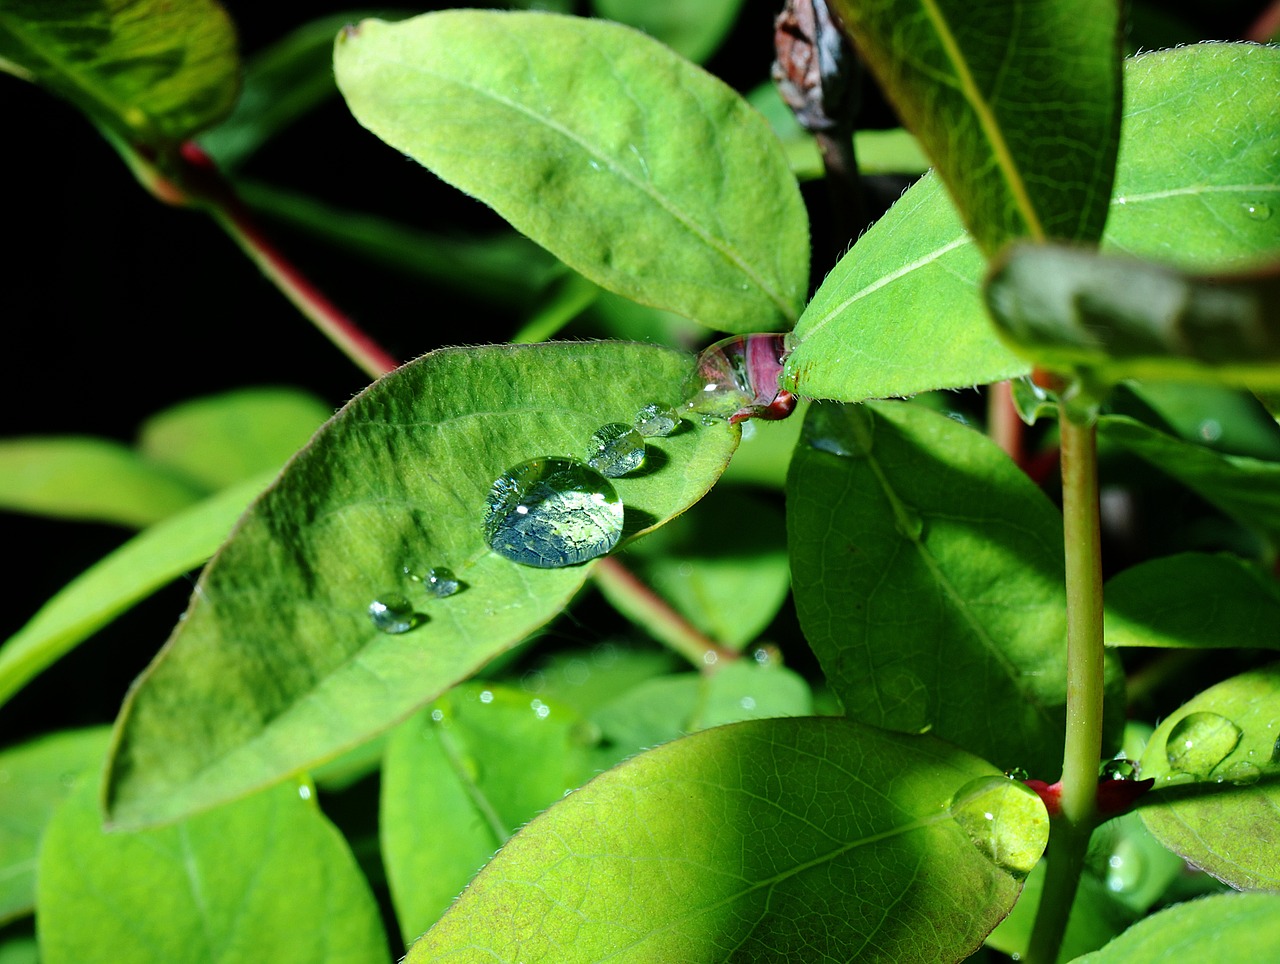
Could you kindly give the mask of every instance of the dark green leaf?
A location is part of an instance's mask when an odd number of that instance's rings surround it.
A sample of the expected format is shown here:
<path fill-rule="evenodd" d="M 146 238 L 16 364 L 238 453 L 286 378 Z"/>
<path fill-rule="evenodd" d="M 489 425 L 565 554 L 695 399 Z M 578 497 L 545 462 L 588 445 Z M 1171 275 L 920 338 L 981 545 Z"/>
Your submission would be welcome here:
<path fill-rule="evenodd" d="M 176 961 L 215 961 L 235 964 L 267 961 L 306 964 L 386 964 L 387 948 L 375 901 L 344 839 L 319 811 L 309 785 L 292 782 L 169 828 L 130 834 L 103 832 L 93 785 L 88 782 L 57 811 L 42 844 L 38 874 L 41 958 L 45 963 L 172 964 Z"/>
<path fill-rule="evenodd" d="M 1226 680 L 1199 694 L 1163 721 L 1153 735 L 1141 759 L 1142 775 L 1156 779 L 1156 785 L 1138 809 L 1148 828 L 1166 847 L 1238 889 L 1277 889 L 1280 885 L 1280 704 L 1280 663 Z"/>
<path fill-rule="evenodd" d="M 954 961 L 964 957 L 1008 910 L 1043 848 L 1048 825 L 1042 805 L 1020 785 L 1001 777 L 987 764 L 935 739 L 893 734 L 841 720 L 799 719 L 758 721 L 711 729 L 640 755 L 591 782 L 539 817 L 509 842 L 442 919 L 408 954 L 410 964 L 466 953 L 500 960 L 639 961 L 805 960 Z"/>
<path fill-rule="evenodd" d="M 989 256 L 1010 239 L 1055 237 L 1093 243 L 1101 236 L 1111 192 L 1120 125 L 1121 81 L 1121 10 L 1112 0 L 1056 0 L 1050 3 L 1009 3 L 996 6 L 912 0 L 870 4 L 836 0 L 833 4 L 867 63 L 909 127 L 919 137 L 947 185 L 979 246 Z"/>
<path fill-rule="evenodd" d="M 1182 961 L 1212 960 L 1263 961 L 1280 957 L 1280 894 L 1232 894 L 1214 896 L 1173 906 L 1140 922 L 1102 949 L 1078 959 L 1074 964 L 1175 964 Z"/>
<path fill-rule="evenodd" d="M 732 90 L 648 37 L 615 24 L 543 14 L 448 10 L 395 24 L 370 21 L 340 36 L 334 53 L 338 84 L 358 120 L 396 148 L 422 162 L 443 179 L 483 200 L 526 234 L 600 286 L 644 303 L 676 311 L 711 327 L 733 331 L 776 330 L 794 324 L 807 287 L 808 228 L 803 204 L 780 147 L 762 119 Z"/>
<path fill-rule="evenodd" d="M 78 776 L 87 771 L 96 774 L 108 746 L 109 734 L 106 728 L 65 731 L 0 751 L 0 830 L 0 923 L 29 912 L 35 907 L 36 861 L 40 840 L 55 809 L 69 794 Z"/>
<path fill-rule="evenodd" d="M 1244 44 L 1206 44 L 1143 55 L 1126 62 L 1124 115 L 1115 187 L 1102 248 L 1202 272 L 1239 269 L 1280 248 L 1280 217 L 1258 216 L 1280 205 L 1280 126 L 1269 121 L 1280 112 L 1280 49 Z M 795 330 L 797 345 L 787 365 L 787 381 L 805 395 L 854 401 L 992 381 L 1027 372 L 1031 367 L 998 341 L 979 296 L 984 264 L 936 176 L 929 175 L 914 187 L 862 238 L 826 279 Z"/>
<path fill-rule="evenodd" d="M 1280 587 L 1273 576 L 1258 566 L 1233 556 L 1186 553 L 1147 561 L 1123 571 L 1106 584 L 1106 643 L 1111 646 L 1138 646 L 1210 648 L 1280 648 Z"/>
<path fill-rule="evenodd" d="M 1280 461 L 1280 427 L 1254 394 L 1218 385 L 1174 382 L 1134 383 L 1124 386 L 1159 415 L 1184 440 L 1195 442 L 1225 453 L 1275 461 Z"/>
<path fill-rule="evenodd" d="M 249 502 L 271 481 L 274 471 L 225 490 L 145 530 L 66 585 L 0 648 L 0 705 L 24 684 L 111 620 L 164 585 L 203 564 L 215 552 Z"/>
<path fill-rule="evenodd" d="M 743 4 L 743 0 L 702 0 L 696 4 L 683 0 L 593 0 L 592 6 L 598 16 L 632 26 L 654 37 L 691 61 L 701 63 L 714 52 L 731 28 Z"/>
<path fill-rule="evenodd" d="M 653 399 L 679 402 L 693 362 L 689 355 L 652 346 L 600 343 L 454 349 L 429 354 L 381 380 L 346 406 L 314 439 L 249 513 L 198 583 L 190 610 L 165 649 L 132 692 L 120 717 L 108 796 L 113 819 L 127 826 L 172 819 L 237 796 L 337 754 L 396 722 L 513 645 L 555 615 L 586 578 L 590 567 L 531 570 L 489 550 L 481 527 L 491 483 L 510 467 L 545 454 L 583 457 L 592 432 L 604 423 L 627 420 Z M 614 483 L 626 507 L 625 532 L 635 535 L 686 509 L 712 485 L 736 444 L 737 429 L 720 422 L 649 442 L 650 469 Z M 403 636 L 379 632 L 367 615 L 371 601 L 390 593 L 405 595 L 429 618 Z M 467 587 L 456 596 L 434 601 L 403 572 L 442 565 L 452 568 Z"/>
<path fill-rule="evenodd" d="M 236 95 L 238 66 L 233 25 L 220 5 L 211 0 L 15 0 L 0 0 L 0 67 L 42 84 L 68 99 L 97 122 L 121 135 L 127 142 L 153 145 L 176 142 L 215 122 L 229 111 Z"/>

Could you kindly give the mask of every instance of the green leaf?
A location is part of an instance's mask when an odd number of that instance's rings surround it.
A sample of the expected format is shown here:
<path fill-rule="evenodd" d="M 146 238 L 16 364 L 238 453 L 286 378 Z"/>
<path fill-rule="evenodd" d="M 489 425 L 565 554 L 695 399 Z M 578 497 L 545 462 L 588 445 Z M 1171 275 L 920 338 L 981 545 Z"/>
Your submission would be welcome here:
<path fill-rule="evenodd" d="M 1138 809 L 1149 830 L 1167 847 L 1237 889 L 1277 889 L 1280 885 L 1280 760 L 1275 749 L 1280 743 L 1280 663 L 1226 680 L 1199 694 L 1163 721 L 1153 735 L 1141 759 L 1142 775 L 1156 779 L 1156 785 Z"/>
<path fill-rule="evenodd" d="M 1077 959 L 1076 964 L 1169 964 L 1197 960 L 1216 960 L 1261 961 L 1273 959 L 1280 955 L 1280 894 L 1231 894 L 1213 896 L 1176 905 L 1141 921 L 1101 950 Z"/>
<path fill-rule="evenodd" d="M 203 493 L 200 488 L 168 469 L 150 462 L 121 444 L 104 439 L 85 437 L 35 437 L 0 440 L 0 508 L 55 517 L 113 523 L 133 527 L 144 527 L 165 518 L 197 501 Z"/>
<path fill-rule="evenodd" d="M 1033 773 L 1056 774 L 1061 762 L 1066 693 L 1064 650 L 1066 637 L 1061 518 L 1045 496 L 988 438 L 916 404 L 883 403 L 858 406 L 814 405 L 805 422 L 805 438 L 793 457 L 787 490 L 788 524 L 795 602 L 801 626 L 849 717 L 903 732 L 930 731 L 1005 768 L 1022 767 Z"/>
<path fill-rule="evenodd" d="M 292 389 L 251 388 L 189 401 L 151 417 L 141 428 L 138 446 L 147 457 L 214 491 L 267 471 L 278 470 L 333 412 L 330 407 L 315 397 Z"/>
<path fill-rule="evenodd" d="M 743 4 L 743 0 L 702 0 L 698 3 L 690 3 L 686 0 L 593 0 L 592 6 L 597 16 L 634 27 L 652 36 L 695 63 L 702 63 L 715 51 L 732 27 Z"/>
<path fill-rule="evenodd" d="M 277 474 L 271 471 L 228 489 L 147 529 L 82 573 L 52 597 L 31 619 L 0 648 L 0 705 L 32 678 L 120 614 L 166 584 L 203 564 L 217 549 L 247 505 Z"/>
<path fill-rule="evenodd" d="M 525 692 L 548 701 L 563 702 L 585 716 L 593 716 L 596 710 L 648 679 L 671 672 L 678 667 L 677 659 L 666 649 L 638 649 L 605 642 L 588 650 L 572 650 L 555 653 L 542 660 L 520 677 L 520 685 Z"/>
<path fill-rule="evenodd" d="M 1009 344 L 1040 366 L 1061 371 L 1086 369 L 1090 380 L 1110 386 L 1129 378 L 1221 382 L 1280 389 L 1280 271 L 1272 270 L 1232 276 L 1189 275 L 1152 262 L 1103 255 L 1062 245 L 1015 245 L 995 264 L 984 291 L 997 328 Z"/>
<path fill-rule="evenodd" d="M 1274 542 L 1280 541 L 1280 463 L 1220 454 L 1200 446 L 1178 440 L 1126 416 L 1103 416 L 1098 423 L 1099 438 L 1120 445 L 1185 485 L 1244 525 L 1260 530 Z"/>
<path fill-rule="evenodd" d="M 0 826 L 0 923 L 31 912 L 35 907 L 36 859 L 41 837 L 55 809 L 68 795 L 78 774 L 86 771 L 97 772 L 107 748 L 109 736 L 106 728 L 64 731 L 0 751 L 0 813 L 5 814 Z"/>
<path fill-rule="evenodd" d="M 1218 385 L 1175 382 L 1134 382 L 1125 386 L 1185 440 L 1205 445 L 1221 452 L 1280 462 L 1280 427 L 1254 394 Z"/>
<path fill-rule="evenodd" d="M 1109 0 L 1057 0 L 1051 3 L 1014 3 L 993 7 L 923 0 L 870 3 L 835 0 L 833 7 L 905 123 L 919 137 L 952 194 L 980 248 L 989 256 L 1011 238 L 1061 238 L 1092 243 L 1101 236 L 1111 192 L 1120 124 L 1121 84 L 1121 9 Z"/>
<path fill-rule="evenodd" d="M 1102 249 L 1158 260 L 1184 270 L 1208 272 L 1239 269 L 1280 248 L 1280 217 L 1259 218 L 1260 212 L 1280 207 L 1280 182 L 1274 160 L 1280 153 L 1280 126 L 1269 121 L 1280 112 L 1280 49 L 1252 45 L 1214 43 L 1146 54 L 1125 62 L 1125 104 L 1114 192 Z M 861 238 L 823 283 L 795 329 L 795 346 L 784 375 L 788 386 L 808 396 L 852 401 L 988 382 L 1026 373 L 1031 366 L 1001 344 L 990 324 L 979 291 L 985 264 L 935 175 L 927 175 Z"/>
<path fill-rule="evenodd" d="M 382 778 L 380 823 L 383 855 L 403 938 L 411 942 L 439 918 L 473 875 L 517 829 L 607 765 L 640 747 L 622 749 L 614 758 L 602 763 L 597 752 L 600 730 L 565 705 L 500 685 L 471 683 L 461 685 L 395 730 L 387 748 Z"/>
<path fill-rule="evenodd" d="M 237 796 L 328 758 L 393 724 L 516 643 L 556 614 L 588 576 L 590 566 L 534 570 L 489 551 L 482 530 L 485 502 L 494 480 L 514 465 L 548 453 L 581 457 L 596 427 L 629 419 L 647 402 L 680 399 L 693 362 L 687 353 L 637 344 L 597 343 L 452 349 L 431 353 L 385 377 L 348 404 L 317 436 L 251 510 L 201 578 L 186 619 L 131 693 L 119 719 L 107 797 L 113 821 L 127 826 L 169 820 Z M 686 509 L 712 485 L 736 444 L 737 428 L 719 422 L 649 441 L 650 469 L 614 483 L 626 508 L 625 532 L 635 535 Z M 377 631 L 367 614 L 370 603 L 388 592 L 407 595 L 428 619 L 405 636 Z M 452 568 L 467 588 L 446 600 L 432 600 L 403 572 L 442 565 Z"/>
<path fill-rule="evenodd" d="M 1280 587 L 1273 576 L 1258 566 L 1233 556 L 1187 553 L 1151 560 L 1126 569 L 1108 581 L 1105 591 L 1106 612 L 1105 635 L 1108 646 L 1144 646 L 1188 648 L 1280 648 L 1276 627 L 1280 625 Z"/>
<path fill-rule="evenodd" d="M 930 737 L 903 737 L 839 719 L 762 720 L 711 729 L 640 755 L 596 779 L 527 825 L 482 872 L 440 922 L 409 951 L 408 964 L 464 953 L 501 960 L 640 961 L 803 960 L 820 951 L 831 960 L 949 962 L 964 957 L 1008 910 L 1044 846 L 1048 823 L 1039 800 L 983 762 Z"/>
<path fill-rule="evenodd" d="M 648 37 L 616 24 L 550 15 L 447 10 L 395 24 L 369 21 L 339 36 L 334 56 L 338 84 L 357 120 L 393 146 L 421 162 L 446 181 L 483 200 L 520 230 L 600 286 L 640 302 L 674 311 L 717 329 L 742 332 L 789 328 L 797 318 L 807 284 L 808 227 L 803 204 L 778 142 L 765 123 L 734 91 Z"/>
<path fill-rule="evenodd" d="M 742 440 L 723 478 L 723 482 L 759 486 L 779 490 L 784 487 L 791 457 L 801 434 L 801 429 L 807 410 L 807 403 L 802 401 L 788 418 L 779 421 L 751 420 L 743 423 Z"/>
<path fill-rule="evenodd" d="M 47 964 L 129 961 L 133 964 L 171 964 L 175 961 L 292 962 L 311 964 L 384 964 L 388 952 L 376 904 L 344 839 L 319 811 L 309 785 L 293 782 L 172 827 L 132 834 L 103 832 L 93 785 L 82 786 L 53 817 L 41 850 L 38 877 L 41 959 Z"/>
<path fill-rule="evenodd" d="M 0 68 L 40 83 L 69 100 L 99 124 L 114 131 L 130 143 L 156 145 L 176 142 L 215 122 L 229 111 L 236 95 L 238 64 L 233 27 L 222 6 L 211 0 L 41 0 L 0 0 Z"/>

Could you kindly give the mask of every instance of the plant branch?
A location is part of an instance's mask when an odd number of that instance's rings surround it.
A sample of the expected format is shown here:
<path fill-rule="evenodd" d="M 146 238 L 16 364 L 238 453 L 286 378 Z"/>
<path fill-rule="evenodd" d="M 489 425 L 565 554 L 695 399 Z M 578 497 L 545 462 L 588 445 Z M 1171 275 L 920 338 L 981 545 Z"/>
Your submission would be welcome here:
<path fill-rule="evenodd" d="M 1024 434 L 1024 424 L 1014 405 L 1012 383 L 1007 380 L 990 385 L 988 391 L 988 433 L 992 440 L 1021 468 L 1025 469 Z"/>
<path fill-rule="evenodd" d="M 1098 494 L 1096 432 L 1093 421 L 1075 421 L 1064 406 L 1060 406 L 1060 419 L 1067 604 L 1067 719 L 1060 815 L 1051 829 L 1045 885 L 1027 957 L 1037 964 L 1053 964 L 1057 959 L 1070 910 L 1077 889 L 1091 833 L 1097 822 L 1097 788 L 1102 739 L 1104 646 L 1102 615 L 1102 578 Z"/>

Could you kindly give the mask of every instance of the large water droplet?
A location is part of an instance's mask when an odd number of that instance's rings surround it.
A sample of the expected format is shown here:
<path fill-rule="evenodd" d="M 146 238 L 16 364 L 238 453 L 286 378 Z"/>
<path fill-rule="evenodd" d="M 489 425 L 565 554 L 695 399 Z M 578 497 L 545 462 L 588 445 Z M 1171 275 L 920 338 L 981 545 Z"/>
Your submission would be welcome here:
<path fill-rule="evenodd" d="M 657 403 L 651 403 L 640 410 L 637 414 L 635 420 L 635 430 L 645 437 L 663 437 L 671 435 L 678 427 L 680 423 L 680 416 L 674 409 Z"/>
<path fill-rule="evenodd" d="M 783 334 L 755 334 L 728 338 L 714 343 L 699 354 L 688 389 L 687 408 L 706 417 L 736 420 L 749 417 L 783 417 L 783 412 L 771 413 L 770 408 L 783 396 L 792 397 L 781 390 L 779 381 L 787 351 Z"/>
<path fill-rule="evenodd" d="M 618 478 L 638 469 L 645 463 L 645 444 L 642 434 L 630 425 L 623 423 L 609 423 L 597 430 L 590 439 L 588 465 L 608 478 Z"/>
<path fill-rule="evenodd" d="M 999 867 L 1017 877 L 1025 877 L 1034 867 L 1043 853 L 1048 838 L 1048 822 L 1043 805 L 1035 793 L 1024 785 L 1001 776 L 988 776 L 974 779 L 960 788 L 950 802 L 950 814 L 983 854 Z"/>
<path fill-rule="evenodd" d="M 1271 216 L 1272 212 L 1271 208 L 1267 203 L 1258 201 L 1252 201 L 1248 202 L 1244 202 L 1241 206 L 1247 216 L 1251 219 L 1257 221 L 1267 221 Z"/>
<path fill-rule="evenodd" d="M 428 572 L 424 584 L 430 593 L 438 598 L 444 598 L 456 594 L 463 588 L 463 584 L 457 578 L 451 569 L 441 566 L 431 568 Z"/>
<path fill-rule="evenodd" d="M 1233 722 L 1218 714 L 1210 712 L 1194 712 L 1184 717 L 1173 726 L 1166 738 L 1166 756 L 1171 769 L 1201 777 L 1205 776 L 1235 749 L 1241 738 L 1241 731 Z"/>
<path fill-rule="evenodd" d="M 487 543 L 495 551 L 511 561 L 537 568 L 559 568 L 585 562 L 609 552 L 617 543 L 623 528 L 623 506 L 611 483 L 597 471 L 575 460 L 548 456 L 533 459 L 515 466 L 495 480 L 488 497 L 483 527 Z"/>
<path fill-rule="evenodd" d="M 408 632 L 425 622 L 427 617 L 415 611 L 407 599 L 397 594 L 385 594 L 372 601 L 368 607 L 368 614 L 375 627 L 384 633 L 397 634 Z"/>

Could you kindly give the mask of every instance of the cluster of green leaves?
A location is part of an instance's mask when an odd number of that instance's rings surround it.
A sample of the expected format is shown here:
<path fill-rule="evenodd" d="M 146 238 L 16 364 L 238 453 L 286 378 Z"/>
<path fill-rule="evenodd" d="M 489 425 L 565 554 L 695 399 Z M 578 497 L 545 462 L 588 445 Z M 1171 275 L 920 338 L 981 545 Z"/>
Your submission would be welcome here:
<path fill-rule="evenodd" d="M 595 2 L 597 14 L 648 30 L 560 14 L 466 10 L 342 27 L 331 55 L 338 85 L 357 122 L 500 214 L 523 235 L 458 246 L 369 219 L 353 222 L 281 190 L 242 183 L 245 198 L 429 276 L 528 309 L 514 342 L 540 342 L 574 317 L 637 340 L 438 349 L 381 378 L 320 427 L 328 408 L 291 392 L 220 396 L 156 417 L 133 450 L 93 439 L 15 440 L 0 447 L 3 507 L 146 528 L 48 602 L 0 651 L 0 701 L 154 588 L 212 557 L 175 632 L 128 695 L 113 730 L 66 731 L 0 750 L 0 922 L 36 912 L 40 960 L 384 960 L 402 938 L 412 960 L 947 960 L 1028 949 L 1050 821 L 1039 799 L 1004 770 L 1056 778 L 1067 724 L 1062 520 L 1050 497 L 944 399 L 866 402 L 1025 376 L 1036 364 L 1076 387 L 1124 495 L 1195 492 L 1203 511 L 1108 584 L 1106 752 L 1124 752 L 1158 783 L 1139 811 L 1098 831 L 1060 959 L 1157 960 L 1176 946 L 1263 957 L 1280 947 L 1276 896 L 1226 894 L 1144 915 L 1216 884 L 1183 874 L 1183 857 L 1238 890 L 1276 890 L 1280 673 L 1257 657 L 1179 707 L 1163 687 L 1185 665 L 1148 650 L 1276 649 L 1280 593 L 1271 572 L 1280 525 L 1280 427 L 1255 395 L 1280 383 L 1274 259 L 1280 251 L 1280 49 L 1236 44 L 1198 45 L 1121 60 L 1118 8 L 1105 0 L 1063 0 L 993 13 L 937 2 L 834 2 L 863 56 L 934 164 L 807 297 L 810 234 L 795 170 L 811 164 L 794 127 L 775 131 L 743 97 L 697 65 L 726 35 L 740 4 Z M 237 67 L 225 15 L 212 3 L 0 0 L 0 67 L 72 98 L 139 169 L 182 180 L 179 143 L 195 134 L 229 170 L 320 97 L 336 20 L 305 27 L 256 65 L 232 113 Z M 479 525 L 487 489 L 507 467 L 542 454 L 581 456 L 591 432 L 652 402 L 681 403 L 692 360 L 678 345 L 698 327 L 728 332 L 793 329 L 785 384 L 815 402 L 788 424 L 755 429 L 687 419 L 677 434 L 649 441 L 647 470 L 615 481 L 626 510 L 625 545 L 615 558 L 563 569 L 529 570 L 488 551 Z M 698 663 L 691 672 L 629 633 L 603 644 L 552 651 L 536 638 L 591 581 L 622 615 Z M 407 634 L 381 633 L 366 613 L 382 593 L 422 594 L 412 575 L 439 564 L 455 570 L 465 589 L 445 599 L 412 596 L 426 618 Z M 377 831 L 337 830 L 331 816 L 377 775 Z M 0 930 L 0 952 L 34 961 L 33 942 Z M 920 155 L 899 132 L 887 164 L 908 169 Z M 399 935 L 384 932 L 375 893 L 386 887 Z M 817 657 L 809 679 L 781 665 L 767 632 L 798 665 Z M 780 618 L 790 585 L 799 631 Z"/>

